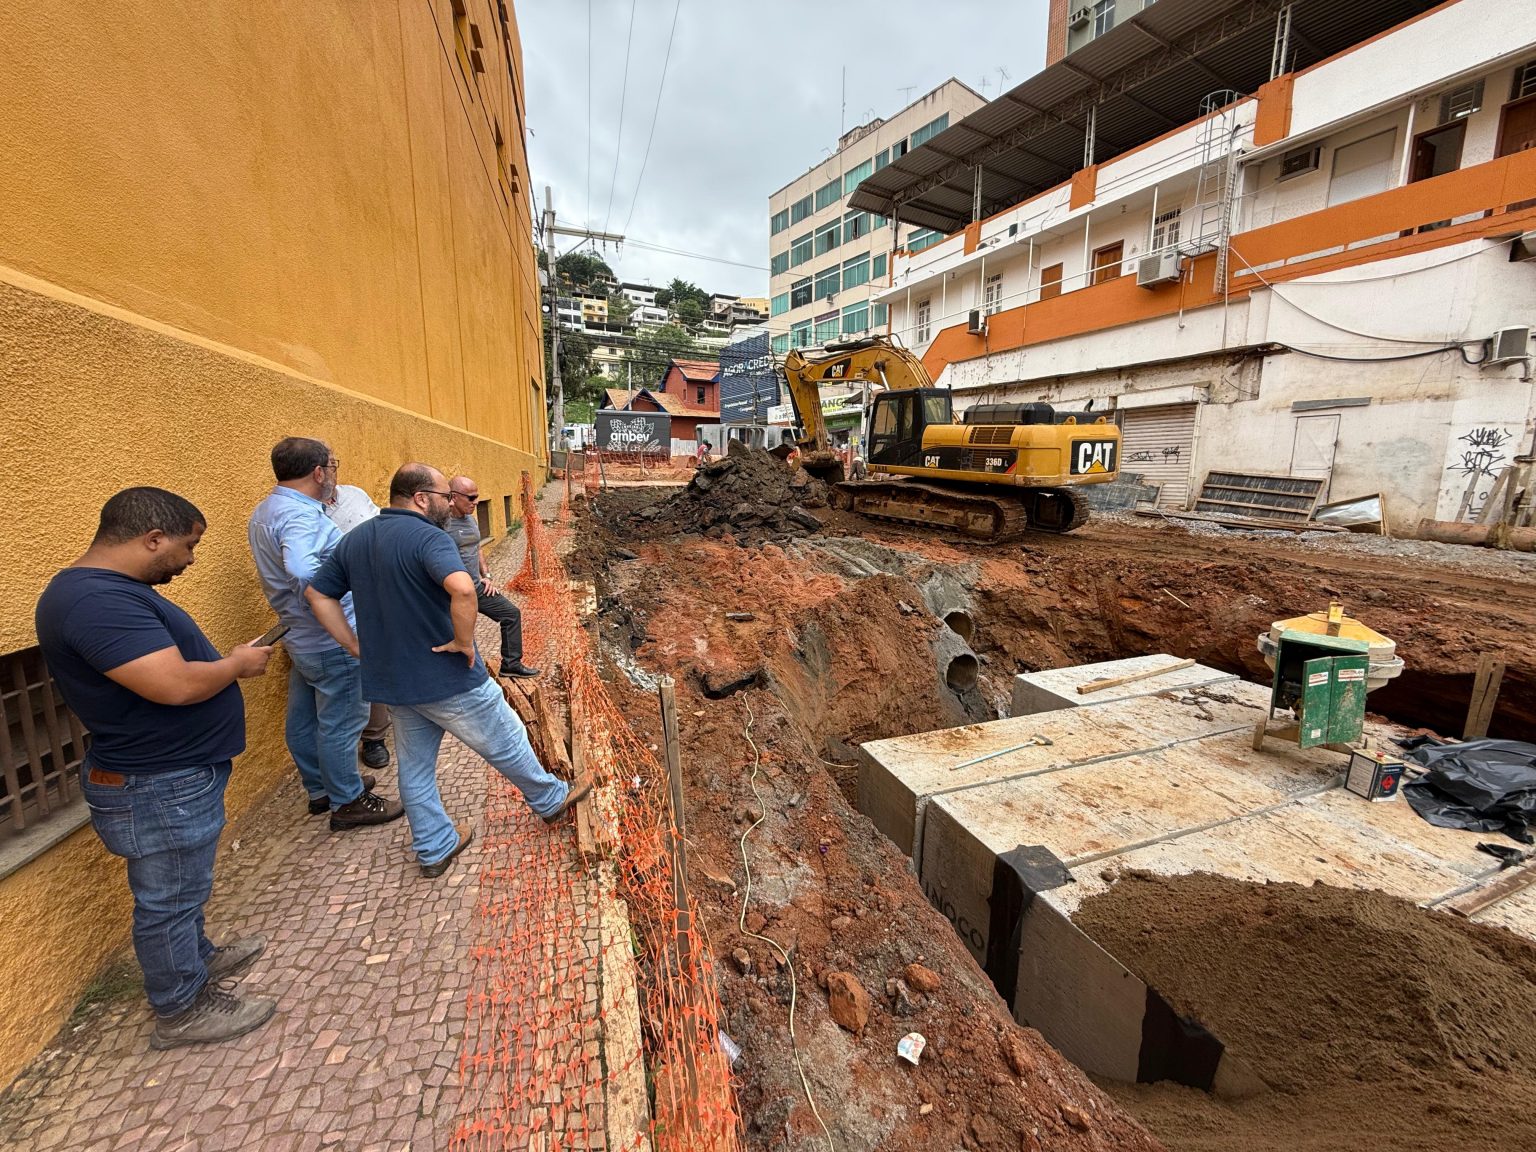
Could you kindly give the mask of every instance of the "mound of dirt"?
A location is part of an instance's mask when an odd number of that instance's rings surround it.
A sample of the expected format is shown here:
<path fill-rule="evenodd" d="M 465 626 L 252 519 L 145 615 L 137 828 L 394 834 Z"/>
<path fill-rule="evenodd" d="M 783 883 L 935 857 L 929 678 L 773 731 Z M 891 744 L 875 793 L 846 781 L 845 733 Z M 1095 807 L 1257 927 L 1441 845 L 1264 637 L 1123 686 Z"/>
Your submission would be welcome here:
<path fill-rule="evenodd" d="M 1155 876 L 1132 873 L 1084 904 L 1074 921 L 1167 998 L 1176 1010 L 1203 1023 L 1272 1087 L 1272 1093 L 1233 1105 L 1172 1085 L 1109 1088 L 1171 1149 L 1314 1149 L 1368 1146 L 1379 1149 L 1512 1148 L 1526 1146 L 1536 1105 L 1536 1018 L 1528 1004 L 1536 977 L 1536 943 L 1376 892 L 1278 883 L 1255 885 L 1212 875 Z"/>
<path fill-rule="evenodd" d="M 700 534 L 717 538 L 729 533 L 742 544 L 809 534 L 820 530 L 824 522 L 808 510 L 827 508 L 827 485 L 763 450 L 732 443 L 729 454 L 698 469 L 686 488 L 668 499 L 636 511 L 627 526 L 629 534 L 640 539 L 679 534 Z"/>

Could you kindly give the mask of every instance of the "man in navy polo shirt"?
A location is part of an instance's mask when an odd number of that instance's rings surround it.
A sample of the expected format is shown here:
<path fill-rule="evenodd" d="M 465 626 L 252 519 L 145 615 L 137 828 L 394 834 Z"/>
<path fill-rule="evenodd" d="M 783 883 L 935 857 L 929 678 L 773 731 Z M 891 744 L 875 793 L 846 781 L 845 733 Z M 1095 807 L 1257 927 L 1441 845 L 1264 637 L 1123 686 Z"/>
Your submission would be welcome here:
<path fill-rule="evenodd" d="M 534 812 L 553 825 L 591 788 L 587 780 L 569 785 L 545 771 L 531 748 L 523 724 L 505 700 L 474 647 L 474 628 L 478 610 L 475 582 L 443 527 L 450 513 L 448 484 L 442 473 L 424 463 L 404 464 L 391 479 L 389 507 L 342 538 L 305 591 L 315 617 L 346 650 L 361 660 L 364 698 L 389 704 L 395 732 L 400 797 L 412 830 L 412 846 L 425 877 L 441 876 L 474 836 L 467 821 L 456 827 L 443 809 L 436 778 L 436 761 L 444 731 L 453 733 L 517 786 Z M 358 629 L 354 633 L 340 600 L 350 591 Z"/>
<path fill-rule="evenodd" d="M 42 653 L 64 700 L 92 735 L 91 749 L 81 766 L 81 787 L 95 831 L 109 851 L 126 859 L 128 882 L 134 899 L 133 940 L 156 1023 L 150 1046 L 161 1049 L 230 1039 L 258 1027 L 273 1014 L 274 999 L 235 996 L 217 986 L 256 959 L 266 941 L 255 935 L 216 949 L 204 934 L 204 906 L 211 893 L 216 847 L 225 822 L 224 797 L 233 758 L 245 749 L 245 714 L 237 680 L 264 675 L 272 648 L 240 644 L 222 659 L 189 615 L 155 591 L 190 566 L 207 522 L 197 508 L 181 497 L 156 487 L 122 490 L 105 503 L 93 543 L 75 563 L 56 574 L 39 599 L 34 622 Z"/>

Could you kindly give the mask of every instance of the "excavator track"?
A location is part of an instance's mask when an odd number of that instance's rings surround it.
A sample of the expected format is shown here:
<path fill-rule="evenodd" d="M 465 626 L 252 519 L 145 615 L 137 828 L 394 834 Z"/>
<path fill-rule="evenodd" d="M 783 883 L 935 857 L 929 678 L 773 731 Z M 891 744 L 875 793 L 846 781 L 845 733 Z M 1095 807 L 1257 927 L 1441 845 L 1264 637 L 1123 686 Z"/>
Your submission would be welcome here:
<path fill-rule="evenodd" d="M 911 480 L 855 480 L 838 483 L 834 489 L 834 505 L 874 518 L 949 529 L 982 541 L 1001 542 L 1021 537 L 1027 531 L 1067 533 L 1082 525 L 1089 517 L 1089 504 L 1080 492 L 1067 488 L 1020 489 L 973 488 L 925 483 Z"/>

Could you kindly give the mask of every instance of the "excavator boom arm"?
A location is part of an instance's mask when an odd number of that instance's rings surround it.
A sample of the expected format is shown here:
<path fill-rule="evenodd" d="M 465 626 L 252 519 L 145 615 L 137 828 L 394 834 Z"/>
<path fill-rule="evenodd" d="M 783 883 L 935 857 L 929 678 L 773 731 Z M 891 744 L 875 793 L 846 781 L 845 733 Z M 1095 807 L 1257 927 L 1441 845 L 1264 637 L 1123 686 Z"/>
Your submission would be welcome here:
<path fill-rule="evenodd" d="M 797 417 L 803 431 L 799 444 L 803 451 L 821 453 L 830 451 L 830 440 L 820 406 L 820 385 L 827 383 L 867 383 L 891 390 L 931 387 L 932 382 L 922 364 L 917 358 L 885 337 L 871 337 L 866 339 L 827 346 L 824 352 L 812 358 L 794 348 L 785 357 L 784 370 Z"/>

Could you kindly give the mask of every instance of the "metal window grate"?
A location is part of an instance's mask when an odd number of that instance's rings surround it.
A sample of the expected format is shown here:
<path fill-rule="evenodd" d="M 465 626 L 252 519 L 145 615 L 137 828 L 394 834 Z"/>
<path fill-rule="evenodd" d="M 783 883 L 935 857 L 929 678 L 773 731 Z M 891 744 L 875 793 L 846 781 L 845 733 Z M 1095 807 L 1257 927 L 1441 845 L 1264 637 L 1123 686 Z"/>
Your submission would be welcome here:
<path fill-rule="evenodd" d="M 1516 68 L 1512 88 L 1511 101 L 1519 100 L 1532 95 L 1536 95 L 1536 59 Z"/>
<path fill-rule="evenodd" d="M 0 729 L 0 836 L 22 831 L 32 822 L 80 799 L 73 777 L 89 746 L 89 738 L 78 719 L 59 698 L 39 649 L 35 647 L 0 656 L 0 707 L 5 717 Z"/>

